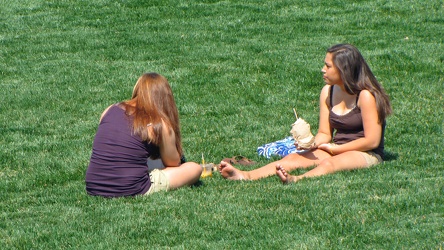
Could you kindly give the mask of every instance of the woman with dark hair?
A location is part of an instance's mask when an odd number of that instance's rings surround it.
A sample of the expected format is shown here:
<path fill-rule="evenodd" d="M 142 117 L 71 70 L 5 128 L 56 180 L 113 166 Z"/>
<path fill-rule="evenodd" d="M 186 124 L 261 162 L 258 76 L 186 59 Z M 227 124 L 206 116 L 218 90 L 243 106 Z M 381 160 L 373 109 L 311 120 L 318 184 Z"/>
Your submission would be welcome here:
<path fill-rule="evenodd" d="M 314 141 L 307 152 L 290 154 L 275 162 L 270 163 L 260 168 L 249 171 L 242 171 L 225 162 L 220 162 L 219 171 L 223 177 L 230 180 L 255 180 L 276 174 L 284 184 L 297 181 L 305 178 L 319 176 L 345 170 L 349 170 L 369 167 L 383 161 L 384 153 L 385 118 L 392 113 L 390 102 L 388 97 L 360 53 L 354 46 L 347 44 L 337 44 L 328 49 L 322 71 L 325 84 L 320 93 L 320 106 L 319 129 Z M 294 176 L 287 173 L 298 168 L 313 168 L 301 175 Z"/>
<path fill-rule="evenodd" d="M 178 111 L 174 99 L 172 91 L 166 78 L 156 73 L 146 73 L 139 78 L 133 90 L 132 99 L 111 105 L 102 113 L 93 144 L 91 159 L 86 174 L 86 189 L 88 194 L 109 197 L 129 196 L 149 194 L 159 191 L 167 191 L 197 182 L 203 169 L 199 164 L 192 162 L 184 162 L 180 131 Z M 148 173 L 147 159 L 160 159 L 165 167 L 161 170 L 157 168 Z"/>

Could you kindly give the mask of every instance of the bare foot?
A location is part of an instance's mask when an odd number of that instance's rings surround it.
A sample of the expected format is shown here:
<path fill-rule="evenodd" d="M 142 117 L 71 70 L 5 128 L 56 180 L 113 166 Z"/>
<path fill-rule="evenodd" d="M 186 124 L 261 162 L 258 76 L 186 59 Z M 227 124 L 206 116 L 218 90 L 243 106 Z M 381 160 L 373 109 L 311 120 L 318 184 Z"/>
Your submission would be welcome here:
<path fill-rule="evenodd" d="M 245 178 L 242 171 L 237 169 L 228 163 L 224 161 L 221 161 L 220 165 L 218 167 L 220 173 L 223 177 L 224 178 L 230 180 L 241 180 L 245 179 Z"/>
<path fill-rule="evenodd" d="M 294 176 L 287 173 L 285 169 L 280 165 L 276 165 L 276 175 L 279 177 L 283 184 L 287 184 L 299 181 L 302 178 L 298 176 Z"/>

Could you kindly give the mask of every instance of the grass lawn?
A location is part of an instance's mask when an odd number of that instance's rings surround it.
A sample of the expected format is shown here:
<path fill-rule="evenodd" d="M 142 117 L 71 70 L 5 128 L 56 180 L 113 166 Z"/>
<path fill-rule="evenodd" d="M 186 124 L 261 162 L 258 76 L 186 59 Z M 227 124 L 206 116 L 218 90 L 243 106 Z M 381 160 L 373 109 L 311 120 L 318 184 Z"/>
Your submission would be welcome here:
<path fill-rule="evenodd" d="M 12 1 L 0 0 L 0 183 L 0 249 L 440 249 L 444 248 L 444 141 L 443 137 L 444 37 L 444 4 L 442 0 L 363 0 L 357 1 L 335 0 L 262 1 L 258 0 L 189 0 L 50 1 L 34 0 Z M 243 155 L 258 162 L 256 168 L 272 161 L 257 155 L 256 147 L 286 137 L 294 120 L 293 108 L 317 130 L 318 114 L 318 95 L 323 83 L 320 72 L 327 47 L 344 42 L 357 46 L 390 96 L 395 113 L 387 119 L 386 142 L 388 161 L 373 168 L 304 180 L 294 185 L 283 186 L 275 176 L 253 182 L 233 182 L 224 180 L 219 174 L 204 179 L 196 186 L 145 197 L 106 199 L 86 195 L 84 178 L 100 113 L 109 105 L 129 98 L 137 78 L 144 72 L 154 71 L 166 76 L 172 86 L 180 114 L 184 148 L 188 160 L 199 161 L 203 152 L 207 162 L 217 162 L 226 157 Z"/>

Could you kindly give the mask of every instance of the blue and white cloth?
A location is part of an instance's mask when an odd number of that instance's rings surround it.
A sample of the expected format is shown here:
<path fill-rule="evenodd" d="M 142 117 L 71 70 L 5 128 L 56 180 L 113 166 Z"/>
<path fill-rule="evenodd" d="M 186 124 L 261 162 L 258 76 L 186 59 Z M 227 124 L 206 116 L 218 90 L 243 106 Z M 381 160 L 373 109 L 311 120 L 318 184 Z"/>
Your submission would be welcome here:
<path fill-rule="evenodd" d="M 275 142 L 268 143 L 258 147 L 257 150 L 259 156 L 263 156 L 267 158 L 269 158 L 274 156 L 283 157 L 289 154 L 294 153 L 298 153 L 305 152 L 305 150 L 298 150 L 294 144 L 295 142 L 294 137 L 293 139 L 292 135 L 281 140 L 279 140 Z"/>

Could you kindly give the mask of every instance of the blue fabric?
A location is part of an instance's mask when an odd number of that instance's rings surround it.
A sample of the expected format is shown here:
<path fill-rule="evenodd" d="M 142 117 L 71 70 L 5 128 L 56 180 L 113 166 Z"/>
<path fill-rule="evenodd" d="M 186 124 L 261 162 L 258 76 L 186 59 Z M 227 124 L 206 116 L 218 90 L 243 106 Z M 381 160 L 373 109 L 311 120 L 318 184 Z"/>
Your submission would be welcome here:
<path fill-rule="evenodd" d="M 294 153 L 299 153 L 305 151 L 303 150 L 297 150 L 296 146 L 294 144 L 295 142 L 292 136 L 290 136 L 280 140 L 279 140 L 275 142 L 268 143 L 258 147 L 257 150 L 259 156 L 263 156 L 267 158 L 269 158 L 273 156 L 283 157 L 289 154 Z"/>

